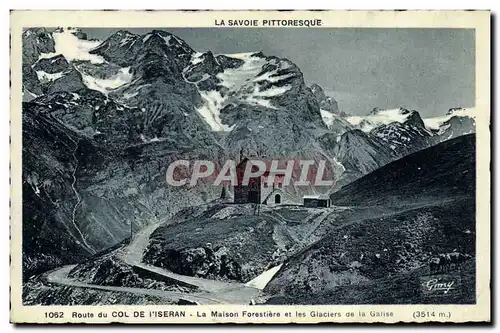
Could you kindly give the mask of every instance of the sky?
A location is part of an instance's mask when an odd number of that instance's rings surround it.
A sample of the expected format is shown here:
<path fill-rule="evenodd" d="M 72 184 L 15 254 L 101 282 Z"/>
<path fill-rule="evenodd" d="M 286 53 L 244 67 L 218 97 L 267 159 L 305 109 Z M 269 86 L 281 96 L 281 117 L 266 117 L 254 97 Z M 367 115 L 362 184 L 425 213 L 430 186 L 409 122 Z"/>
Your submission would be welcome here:
<path fill-rule="evenodd" d="M 262 51 L 266 55 L 289 59 L 299 66 L 303 73 L 307 85 L 317 83 L 330 95 L 336 99 L 341 110 L 356 115 L 365 115 L 377 106 L 382 109 L 402 107 L 418 111 L 425 117 L 444 115 L 452 107 L 473 107 L 475 103 L 475 38 L 473 29 L 428 29 L 331 28 L 157 28 L 168 31 L 183 39 L 194 49 L 201 52 L 209 50 L 216 54 L 224 54 Z M 81 29 L 87 33 L 89 38 L 105 39 L 119 29 L 95 28 Z M 133 33 L 144 34 L 155 28 L 139 29 L 123 28 Z"/>

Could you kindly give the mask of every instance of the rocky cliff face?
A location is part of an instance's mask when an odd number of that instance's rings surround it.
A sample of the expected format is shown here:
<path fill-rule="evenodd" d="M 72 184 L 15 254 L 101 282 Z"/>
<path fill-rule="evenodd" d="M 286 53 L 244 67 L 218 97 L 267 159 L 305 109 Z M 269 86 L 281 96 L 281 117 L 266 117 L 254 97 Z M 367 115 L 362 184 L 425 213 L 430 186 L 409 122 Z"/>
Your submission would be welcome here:
<path fill-rule="evenodd" d="M 414 152 L 424 149 L 440 141 L 433 133 L 426 128 L 423 121 L 418 112 L 414 111 L 403 110 L 402 113 L 407 117 L 402 123 L 398 122 L 394 122 L 384 125 L 379 126 L 372 130 L 370 134 L 378 138 L 388 147 L 393 151 L 396 156 L 402 157 Z"/>
<path fill-rule="evenodd" d="M 24 31 L 22 36 L 23 48 L 23 63 L 26 64 L 31 65 L 38 61 L 41 56 L 55 52 L 55 42 L 51 33 L 47 29 L 43 28 L 32 28 Z"/>
<path fill-rule="evenodd" d="M 322 87 L 316 84 L 312 84 L 310 88 L 314 96 L 314 97 L 319 104 L 320 109 L 321 109 L 344 117 L 348 115 L 344 112 L 339 110 L 339 107 L 337 101 L 332 97 L 326 95 Z"/>
<path fill-rule="evenodd" d="M 219 196 L 221 189 L 201 180 L 196 187 L 170 187 L 165 182 L 166 169 L 172 161 L 202 159 L 222 164 L 227 159 L 237 159 L 241 150 L 273 158 L 303 158 L 328 161 L 327 167 L 339 187 L 409 152 L 432 143 L 415 115 L 399 125 L 384 121 L 385 127 L 371 133 L 354 130 L 357 126 L 318 85 L 307 86 L 300 70 L 292 61 L 258 53 L 230 55 L 215 55 L 209 51 L 202 53 L 193 50 L 185 41 L 170 33 L 156 29 L 142 36 L 120 30 L 104 41 L 90 40 L 78 29 L 59 29 L 52 31 L 37 28 L 24 30 L 23 37 L 23 194 L 25 276 L 58 265 L 75 261 L 120 242 L 129 235 L 131 225 L 136 230 L 147 224 L 170 217 L 182 208 L 205 203 Z M 428 135 L 444 132 L 455 127 L 454 120 Z M 409 136 L 404 149 L 387 148 Z M 457 136 L 465 127 L 453 131 Z"/>
<path fill-rule="evenodd" d="M 395 159 L 396 157 L 392 151 L 380 140 L 376 137 L 373 137 L 359 130 L 352 130 L 343 134 L 335 145 L 333 151 L 339 163 L 345 168 L 343 174 L 342 182 L 335 187 L 340 189 L 340 185 L 344 185 L 372 171 L 377 169 Z"/>

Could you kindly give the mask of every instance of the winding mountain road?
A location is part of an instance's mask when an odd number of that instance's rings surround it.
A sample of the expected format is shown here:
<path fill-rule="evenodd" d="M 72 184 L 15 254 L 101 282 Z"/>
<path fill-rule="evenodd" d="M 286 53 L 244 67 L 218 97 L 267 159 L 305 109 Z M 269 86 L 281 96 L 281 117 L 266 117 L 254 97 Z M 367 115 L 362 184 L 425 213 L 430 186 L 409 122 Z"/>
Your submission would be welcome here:
<path fill-rule="evenodd" d="M 148 295 L 166 299 L 172 302 L 181 299 L 187 300 L 191 302 L 195 302 L 199 304 L 217 304 L 224 303 L 215 299 L 198 294 L 191 294 L 176 292 L 166 291 L 151 289 L 126 287 L 108 286 L 96 285 L 78 281 L 68 278 L 68 273 L 77 265 L 67 265 L 48 273 L 46 278 L 48 282 L 65 286 L 94 289 L 97 290 L 131 293 L 141 295 Z"/>
<path fill-rule="evenodd" d="M 68 277 L 69 272 L 77 265 L 72 265 L 64 266 L 47 274 L 47 282 L 63 285 L 82 288 L 87 288 L 110 291 L 125 292 L 144 295 L 149 295 L 164 298 L 171 300 L 177 300 L 181 299 L 200 304 L 248 304 L 257 297 L 259 296 L 260 290 L 238 282 L 226 282 L 193 277 L 177 274 L 159 267 L 146 264 L 142 262 L 144 252 L 149 242 L 149 237 L 162 223 L 158 223 L 149 226 L 136 233 L 133 237 L 129 245 L 125 248 L 121 255 L 123 260 L 132 267 L 136 267 L 175 280 L 197 287 L 201 291 L 192 293 L 184 293 L 141 288 L 121 287 L 96 285 L 74 280 Z"/>

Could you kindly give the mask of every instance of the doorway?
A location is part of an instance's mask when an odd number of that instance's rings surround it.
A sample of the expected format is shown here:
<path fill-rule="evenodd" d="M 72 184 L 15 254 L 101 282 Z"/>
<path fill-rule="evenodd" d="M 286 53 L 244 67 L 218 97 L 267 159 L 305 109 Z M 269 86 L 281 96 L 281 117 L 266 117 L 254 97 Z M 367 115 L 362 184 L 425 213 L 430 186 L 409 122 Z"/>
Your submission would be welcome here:
<path fill-rule="evenodd" d="M 276 194 L 275 197 L 275 204 L 281 204 L 281 196 L 280 194 Z"/>

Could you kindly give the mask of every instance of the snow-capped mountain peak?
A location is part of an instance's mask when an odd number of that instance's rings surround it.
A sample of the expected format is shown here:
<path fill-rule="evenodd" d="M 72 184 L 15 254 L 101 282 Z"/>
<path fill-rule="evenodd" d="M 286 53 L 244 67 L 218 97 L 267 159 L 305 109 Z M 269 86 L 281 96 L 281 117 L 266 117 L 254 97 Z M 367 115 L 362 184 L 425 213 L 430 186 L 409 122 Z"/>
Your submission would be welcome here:
<path fill-rule="evenodd" d="M 394 122 L 403 123 L 407 121 L 416 111 L 410 111 L 404 108 L 400 107 L 393 109 L 382 109 L 374 108 L 368 115 L 364 116 L 352 116 L 346 117 L 346 120 L 354 126 L 360 129 L 365 132 L 369 132 L 375 128 L 382 125 L 386 125 Z"/>
<path fill-rule="evenodd" d="M 220 115 L 222 109 L 229 104 L 242 104 L 251 106 L 255 108 L 278 109 L 279 99 L 297 84 L 294 80 L 302 81 L 301 73 L 291 61 L 274 57 L 267 57 L 260 52 L 256 53 L 231 54 L 214 56 L 210 51 L 202 53 L 196 52 L 192 56 L 188 65 L 183 71 L 184 78 L 187 82 L 195 84 L 204 103 L 197 108 L 198 112 L 214 131 L 230 131 L 235 127 L 223 124 Z"/>
<path fill-rule="evenodd" d="M 454 117 L 464 118 L 469 118 L 474 120 L 477 112 L 475 108 L 463 108 L 457 107 L 459 108 L 453 108 L 449 109 L 449 110 L 445 116 L 442 116 L 427 118 L 423 120 L 427 128 L 434 130 L 440 130 L 450 119 Z"/>
<path fill-rule="evenodd" d="M 248 127 L 250 131 L 259 128 L 262 116 L 272 121 L 291 121 L 299 127 L 304 126 L 315 129 L 314 137 L 329 133 L 338 137 L 347 131 L 357 129 L 386 140 L 400 139 L 399 132 L 404 130 L 406 137 L 417 135 L 432 136 L 435 132 L 429 131 L 431 120 L 423 121 L 417 111 L 411 111 L 401 107 L 383 110 L 376 108 L 364 116 L 349 116 L 340 111 L 334 98 L 327 95 L 321 86 L 314 84 L 308 87 L 299 68 L 290 59 L 267 56 L 260 52 L 214 55 L 211 51 L 197 52 L 180 38 L 166 31 L 156 30 L 140 35 L 123 30 L 115 32 L 103 42 L 88 39 L 84 32 L 73 28 L 60 28 L 50 33 L 43 30 L 26 30 L 22 36 L 33 45 L 40 45 L 39 39 L 46 39 L 44 47 L 32 47 L 35 61 L 30 63 L 31 71 L 24 76 L 31 79 L 25 81 L 27 95 L 31 98 L 47 93 L 62 91 L 78 93 L 80 89 L 87 88 L 101 93 L 106 97 L 130 108 L 157 110 L 150 107 L 152 100 L 165 106 L 160 113 L 148 112 L 161 124 L 168 123 L 171 112 L 184 122 L 189 117 L 215 132 L 230 132 L 234 129 Z M 440 123 L 465 112 L 461 109 L 453 109 Z M 158 125 L 153 134 L 162 136 L 162 127 Z M 247 121 L 258 121 L 256 126 L 247 126 Z"/>
<path fill-rule="evenodd" d="M 76 29 L 68 28 L 59 28 L 52 33 L 52 36 L 55 42 L 55 55 L 61 54 L 69 61 L 73 61 L 77 60 L 84 61 L 89 61 L 94 64 L 100 64 L 105 62 L 104 58 L 89 52 L 100 45 L 102 41 L 96 40 L 86 40 L 86 36 Z"/>

